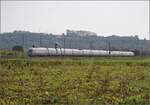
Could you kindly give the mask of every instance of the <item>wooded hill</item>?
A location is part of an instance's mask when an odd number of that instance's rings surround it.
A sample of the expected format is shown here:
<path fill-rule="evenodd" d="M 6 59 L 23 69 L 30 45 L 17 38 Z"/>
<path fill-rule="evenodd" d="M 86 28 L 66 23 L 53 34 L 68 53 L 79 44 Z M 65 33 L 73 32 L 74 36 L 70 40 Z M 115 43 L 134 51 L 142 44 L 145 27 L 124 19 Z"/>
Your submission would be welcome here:
<path fill-rule="evenodd" d="M 0 49 L 3 50 L 12 50 L 13 47 L 17 45 L 18 45 L 23 47 L 25 51 L 28 51 L 26 50 L 34 45 L 36 47 L 54 47 L 55 43 L 59 44 L 63 49 L 63 47 L 67 48 L 86 49 L 90 49 L 95 50 L 95 49 L 99 50 L 101 49 L 108 50 L 110 44 L 110 50 L 134 50 L 149 51 L 150 49 L 150 41 L 148 40 L 142 40 L 138 38 L 138 36 L 122 36 L 113 35 L 111 36 L 105 37 L 101 35 L 97 35 L 96 33 L 85 31 L 77 31 L 67 30 L 65 34 L 60 34 L 60 35 L 41 33 L 36 33 L 24 31 L 16 31 L 8 33 L 1 33 L 0 36 Z"/>

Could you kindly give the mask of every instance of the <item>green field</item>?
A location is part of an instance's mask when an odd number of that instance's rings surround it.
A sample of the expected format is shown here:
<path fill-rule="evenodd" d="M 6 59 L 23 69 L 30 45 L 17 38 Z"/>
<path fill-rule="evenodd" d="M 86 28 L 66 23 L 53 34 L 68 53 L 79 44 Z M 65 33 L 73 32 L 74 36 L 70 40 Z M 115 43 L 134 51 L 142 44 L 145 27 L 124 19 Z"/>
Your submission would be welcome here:
<path fill-rule="evenodd" d="M 31 58 L 33 59 L 27 58 L 22 58 L 18 59 L 0 59 L 0 105 L 21 105 L 28 104 L 26 105 L 56 104 L 60 105 L 61 104 L 92 105 L 90 104 L 101 105 L 150 105 L 150 59 L 146 58 Z"/>

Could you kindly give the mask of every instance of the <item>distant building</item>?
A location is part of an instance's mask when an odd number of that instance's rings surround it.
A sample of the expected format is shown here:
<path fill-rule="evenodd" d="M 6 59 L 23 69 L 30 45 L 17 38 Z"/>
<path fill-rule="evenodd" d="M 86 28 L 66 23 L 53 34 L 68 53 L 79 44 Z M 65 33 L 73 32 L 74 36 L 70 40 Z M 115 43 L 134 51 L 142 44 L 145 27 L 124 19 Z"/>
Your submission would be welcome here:
<path fill-rule="evenodd" d="M 79 31 L 71 30 L 66 30 L 67 36 L 97 36 L 97 34 L 93 32 L 88 31 L 84 31 L 80 30 Z"/>

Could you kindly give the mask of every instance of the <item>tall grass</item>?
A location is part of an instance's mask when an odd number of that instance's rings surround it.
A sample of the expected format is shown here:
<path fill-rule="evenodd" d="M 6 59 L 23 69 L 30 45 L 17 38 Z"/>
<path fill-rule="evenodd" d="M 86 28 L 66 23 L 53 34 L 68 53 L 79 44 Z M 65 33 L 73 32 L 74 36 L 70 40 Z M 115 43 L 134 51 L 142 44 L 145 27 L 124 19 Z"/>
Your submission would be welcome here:
<path fill-rule="evenodd" d="M 83 58 L 85 59 L 78 58 L 68 59 L 70 58 L 65 59 L 65 58 L 57 59 L 51 58 L 53 59 L 40 59 L 37 58 L 33 59 L 1 59 L 0 62 L 0 104 L 5 105 L 31 104 L 92 104 L 109 105 L 107 104 L 116 105 L 146 105 L 150 104 L 150 59 L 135 59 L 119 58 L 115 59 L 111 58 L 112 59 L 100 58 Z"/>

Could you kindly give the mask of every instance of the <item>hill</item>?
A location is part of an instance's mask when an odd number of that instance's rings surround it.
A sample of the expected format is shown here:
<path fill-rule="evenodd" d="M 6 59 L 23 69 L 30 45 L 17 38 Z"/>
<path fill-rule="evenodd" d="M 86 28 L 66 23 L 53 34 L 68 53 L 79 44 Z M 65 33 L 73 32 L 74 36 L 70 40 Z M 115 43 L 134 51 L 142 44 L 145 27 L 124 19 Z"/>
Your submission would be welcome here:
<path fill-rule="evenodd" d="M 28 51 L 26 50 L 34 45 L 36 47 L 54 47 L 55 43 L 59 43 L 62 47 L 68 48 L 87 49 L 96 49 L 100 50 L 101 49 L 108 50 L 109 43 L 110 45 L 110 49 L 113 50 L 134 50 L 136 49 L 141 51 L 145 51 L 145 52 L 150 50 L 149 45 L 150 47 L 150 41 L 146 40 L 142 40 L 137 37 L 139 36 L 123 36 L 123 37 L 115 35 L 105 37 L 101 35 L 97 35 L 97 34 L 93 32 L 83 31 L 78 31 L 68 30 L 67 29 L 66 34 L 58 34 L 60 35 L 41 33 L 36 33 L 24 31 L 16 31 L 8 33 L 1 33 L 0 36 L 0 49 L 5 50 L 11 50 L 14 46 L 18 45 L 23 46 L 25 51 Z"/>

